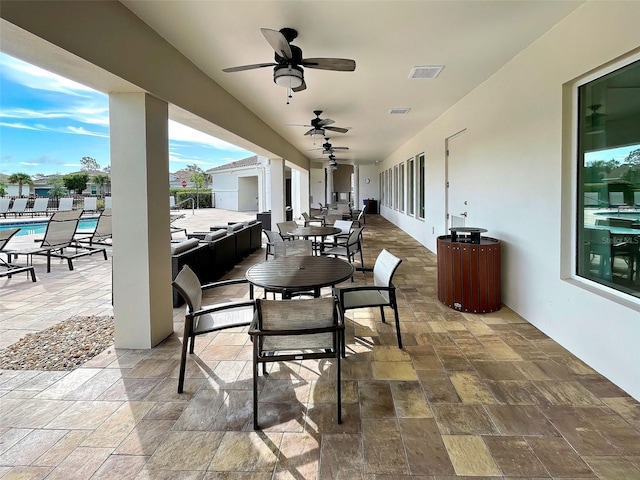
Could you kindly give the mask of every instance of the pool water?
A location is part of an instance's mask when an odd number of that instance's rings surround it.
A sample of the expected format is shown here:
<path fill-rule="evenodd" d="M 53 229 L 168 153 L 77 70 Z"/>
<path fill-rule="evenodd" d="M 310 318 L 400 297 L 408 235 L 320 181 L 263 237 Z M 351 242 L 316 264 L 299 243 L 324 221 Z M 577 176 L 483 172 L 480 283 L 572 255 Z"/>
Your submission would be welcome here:
<path fill-rule="evenodd" d="M 47 222 L 41 221 L 37 221 L 35 222 L 12 222 L 0 224 L 0 230 L 4 230 L 19 227 L 20 229 L 15 236 L 20 236 L 36 234 L 44 234 L 46 230 Z M 95 229 L 97 222 L 97 218 L 91 218 L 89 219 L 81 219 L 78 226 L 78 229 L 87 230 L 91 230 Z"/>

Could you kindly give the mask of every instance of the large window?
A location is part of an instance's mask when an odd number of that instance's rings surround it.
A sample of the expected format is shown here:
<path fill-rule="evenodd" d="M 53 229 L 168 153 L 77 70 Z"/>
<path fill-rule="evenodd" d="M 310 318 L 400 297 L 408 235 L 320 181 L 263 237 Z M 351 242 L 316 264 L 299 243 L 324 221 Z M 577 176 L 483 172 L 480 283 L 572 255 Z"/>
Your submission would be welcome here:
<path fill-rule="evenodd" d="M 414 197 L 414 159 L 409 159 L 407 163 L 407 173 L 408 177 L 407 182 L 407 196 L 408 210 L 408 214 L 413 216 L 415 214 L 414 205 L 415 200 Z"/>
<path fill-rule="evenodd" d="M 399 203 L 398 198 L 399 193 L 398 182 L 398 165 L 395 165 L 393 169 L 393 193 L 394 191 L 393 200 L 393 206 L 397 211 Z"/>
<path fill-rule="evenodd" d="M 398 193 L 398 200 L 399 202 L 398 207 L 400 212 L 404 212 L 405 208 L 405 200 L 404 196 L 405 190 L 405 164 L 401 163 L 399 166 Z"/>
<path fill-rule="evenodd" d="M 635 62 L 582 85 L 578 89 L 578 188 L 577 275 L 640 298 L 640 184 L 640 62 Z"/>
<path fill-rule="evenodd" d="M 421 153 L 418 157 L 418 217 L 424 220 L 425 216 L 425 155 Z"/>

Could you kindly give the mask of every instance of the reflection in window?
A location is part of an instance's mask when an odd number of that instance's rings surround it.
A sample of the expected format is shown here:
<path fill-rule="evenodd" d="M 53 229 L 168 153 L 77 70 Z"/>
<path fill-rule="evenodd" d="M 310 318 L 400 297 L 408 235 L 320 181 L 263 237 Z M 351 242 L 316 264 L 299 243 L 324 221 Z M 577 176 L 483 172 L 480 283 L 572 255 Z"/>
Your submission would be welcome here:
<path fill-rule="evenodd" d="M 398 165 L 395 165 L 393 171 L 393 190 L 394 194 L 393 196 L 394 200 L 394 204 L 393 205 L 395 209 L 398 209 L 399 202 L 398 201 L 399 188 L 398 187 Z"/>
<path fill-rule="evenodd" d="M 640 62 L 635 62 L 579 87 L 578 92 L 579 107 L 578 118 L 578 188 L 577 275 L 640 298 L 640 178 Z"/>

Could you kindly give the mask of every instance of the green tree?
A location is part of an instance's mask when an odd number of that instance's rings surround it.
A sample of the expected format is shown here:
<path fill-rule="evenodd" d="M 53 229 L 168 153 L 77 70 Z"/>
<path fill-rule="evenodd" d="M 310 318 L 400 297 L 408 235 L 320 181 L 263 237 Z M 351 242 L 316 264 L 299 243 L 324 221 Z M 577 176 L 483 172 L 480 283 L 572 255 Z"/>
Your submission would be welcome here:
<path fill-rule="evenodd" d="M 625 159 L 625 163 L 627 163 L 633 165 L 640 165 L 640 149 L 636 149 L 636 150 L 631 151 L 627 157 Z"/>
<path fill-rule="evenodd" d="M 202 188 L 211 181 L 211 176 L 203 171 L 200 167 L 195 164 L 187 165 L 186 170 L 191 173 L 190 177 L 190 181 L 194 183 L 198 188 Z"/>
<path fill-rule="evenodd" d="M 33 181 L 29 175 L 25 173 L 16 173 L 11 175 L 7 179 L 9 183 L 18 184 L 19 190 L 19 196 L 22 197 L 22 189 L 23 185 L 32 185 Z"/>
<path fill-rule="evenodd" d="M 82 166 L 81 170 L 84 171 L 89 171 L 100 170 L 100 166 L 94 158 L 86 156 L 80 160 L 80 162 Z"/>
<path fill-rule="evenodd" d="M 102 195 L 104 194 L 104 188 L 109 182 L 109 175 L 100 173 L 93 176 L 93 181 L 99 188 L 99 194 Z"/>
<path fill-rule="evenodd" d="M 0 196 L 5 196 L 7 193 L 7 184 L 3 182 L 0 182 Z"/>
<path fill-rule="evenodd" d="M 68 174 L 63 177 L 64 186 L 71 191 L 75 190 L 77 194 L 81 194 L 83 190 L 85 190 L 90 176 L 86 173 L 77 173 L 75 174 Z"/>
<path fill-rule="evenodd" d="M 49 196 L 57 198 L 66 194 L 67 190 L 65 187 L 62 177 L 58 176 L 53 176 L 49 181 L 52 187 L 48 192 Z"/>

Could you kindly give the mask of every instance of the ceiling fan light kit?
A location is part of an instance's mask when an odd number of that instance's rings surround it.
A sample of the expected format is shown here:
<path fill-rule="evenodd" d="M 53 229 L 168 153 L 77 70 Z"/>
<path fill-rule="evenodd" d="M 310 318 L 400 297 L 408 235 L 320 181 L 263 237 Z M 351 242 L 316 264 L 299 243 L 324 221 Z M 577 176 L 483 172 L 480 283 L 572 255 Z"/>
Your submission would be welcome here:
<path fill-rule="evenodd" d="M 283 67 L 279 66 L 274 68 L 274 82 L 278 85 L 292 90 L 300 87 L 303 83 L 303 73 L 301 68 L 289 65 Z"/>

